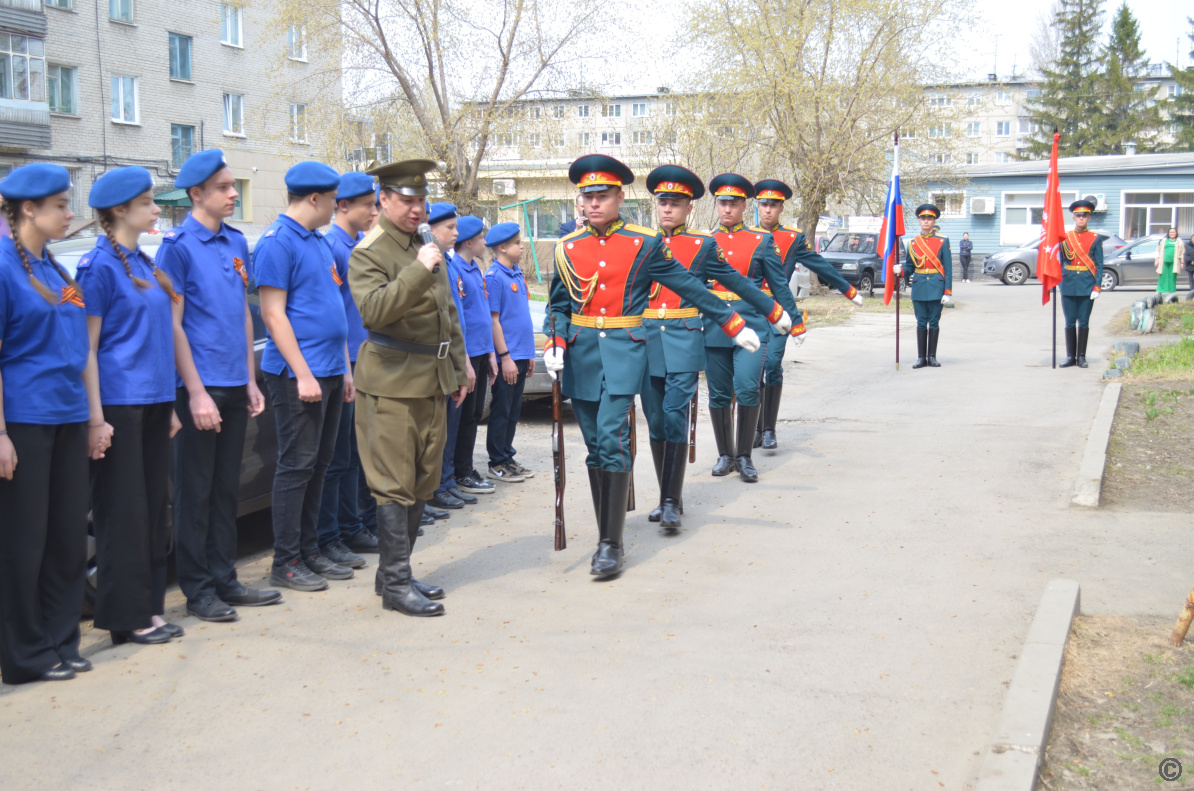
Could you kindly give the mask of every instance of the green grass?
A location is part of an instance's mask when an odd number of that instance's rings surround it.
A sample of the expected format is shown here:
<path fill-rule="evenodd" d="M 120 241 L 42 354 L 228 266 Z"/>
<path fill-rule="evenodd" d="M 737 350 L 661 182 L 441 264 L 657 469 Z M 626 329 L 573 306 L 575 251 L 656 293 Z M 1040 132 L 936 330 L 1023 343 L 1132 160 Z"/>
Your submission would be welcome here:
<path fill-rule="evenodd" d="M 1188 688 L 1194 689 L 1194 665 L 1192 665 L 1187 667 L 1179 673 L 1177 674 L 1176 679 L 1179 683 Z"/>
<path fill-rule="evenodd" d="M 1194 334 L 1194 302 L 1180 302 L 1159 305 L 1154 308 L 1156 319 L 1154 333 L 1180 333 L 1184 335 Z"/>
<path fill-rule="evenodd" d="M 1144 350 L 1133 360 L 1130 368 L 1125 374 L 1125 378 L 1131 381 L 1194 379 L 1194 337 L 1185 337 L 1175 343 L 1154 347 Z M 1152 409 L 1156 399 L 1147 405 Z"/>

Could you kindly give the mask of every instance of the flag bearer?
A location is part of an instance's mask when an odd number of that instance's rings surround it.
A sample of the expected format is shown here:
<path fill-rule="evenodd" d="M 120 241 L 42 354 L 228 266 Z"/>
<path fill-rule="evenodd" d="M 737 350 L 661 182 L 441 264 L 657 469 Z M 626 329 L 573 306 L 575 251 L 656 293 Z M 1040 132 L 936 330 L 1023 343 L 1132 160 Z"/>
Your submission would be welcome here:
<path fill-rule="evenodd" d="M 1087 367 L 1086 352 L 1089 335 L 1089 321 L 1094 301 L 1099 297 L 1103 271 L 1103 236 L 1087 229 L 1094 206 L 1090 201 L 1077 200 L 1068 207 L 1074 218 L 1074 229 L 1067 233 L 1061 247 L 1062 277 L 1061 289 L 1062 303 L 1066 324 L 1065 331 L 1067 358 L 1059 367 Z"/>
<path fill-rule="evenodd" d="M 950 302 L 952 290 L 952 260 L 948 238 L 935 235 L 935 225 L 941 211 L 933 204 L 921 204 L 916 211 L 922 232 L 912 239 L 909 249 L 909 262 L 915 268 L 909 279 L 917 326 L 918 359 L 912 368 L 941 367 L 936 357 L 939 334 L 939 322 L 943 305 Z M 903 267 L 897 262 L 892 271 L 898 276 L 902 275 Z"/>

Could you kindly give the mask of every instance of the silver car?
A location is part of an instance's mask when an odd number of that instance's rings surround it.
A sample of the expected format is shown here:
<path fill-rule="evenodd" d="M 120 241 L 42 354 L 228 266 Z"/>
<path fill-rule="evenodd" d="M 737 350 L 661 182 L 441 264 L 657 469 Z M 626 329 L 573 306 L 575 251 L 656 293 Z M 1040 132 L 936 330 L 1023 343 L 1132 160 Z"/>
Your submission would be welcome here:
<path fill-rule="evenodd" d="M 1035 241 L 1018 248 L 1001 251 L 985 258 L 983 262 L 983 274 L 999 280 L 1008 285 L 1021 285 L 1036 277 L 1036 271 L 1039 242 Z M 1103 242 L 1104 262 L 1108 262 L 1128 244 L 1118 235 L 1112 235 Z M 1105 267 L 1102 290 L 1112 290 L 1117 285 L 1123 282 L 1118 269 Z"/>

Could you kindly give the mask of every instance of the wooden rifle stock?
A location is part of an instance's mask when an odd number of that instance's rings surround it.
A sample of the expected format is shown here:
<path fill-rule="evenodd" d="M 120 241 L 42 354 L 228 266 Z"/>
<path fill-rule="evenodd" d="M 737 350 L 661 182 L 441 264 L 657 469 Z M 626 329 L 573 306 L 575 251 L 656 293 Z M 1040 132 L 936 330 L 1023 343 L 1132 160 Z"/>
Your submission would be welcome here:
<path fill-rule="evenodd" d="M 634 464 L 637 453 L 636 409 L 633 401 L 632 401 L 629 412 L 630 458 L 631 456 L 631 476 L 629 484 L 627 507 L 628 512 L 636 510 L 634 478 Z"/>
<path fill-rule="evenodd" d="M 566 478 L 562 428 L 562 395 L 560 377 L 558 373 L 552 382 L 552 441 L 553 471 L 555 491 L 554 545 L 555 552 L 566 549 L 565 517 L 564 510 L 564 493 Z M 557 337 L 555 331 L 556 316 L 551 316 L 551 328 L 552 338 Z"/>

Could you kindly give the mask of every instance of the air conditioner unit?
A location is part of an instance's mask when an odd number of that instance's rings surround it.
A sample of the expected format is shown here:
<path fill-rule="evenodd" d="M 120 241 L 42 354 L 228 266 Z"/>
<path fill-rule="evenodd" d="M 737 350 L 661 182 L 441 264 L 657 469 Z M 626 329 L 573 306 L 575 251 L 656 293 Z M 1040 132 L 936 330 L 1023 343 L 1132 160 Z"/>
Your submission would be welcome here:
<path fill-rule="evenodd" d="M 493 179 L 493 194 L 499 196 L 512 196 L 516 194 L 515 183 L 515 179 Z"/>
<path fill-rule="evenodd" d="M 995 198 L 991 197 L 972 197 L 970 200 L 970 213 L 976 215 L 990 215 L 995 213 Z"/>
<path fill-rule="evenodd" d="M 1107 212 L 1107 206 L 1104 194 L 1085 194 L 1082 198 L 1095 204 L 1095 212 Z"/>

